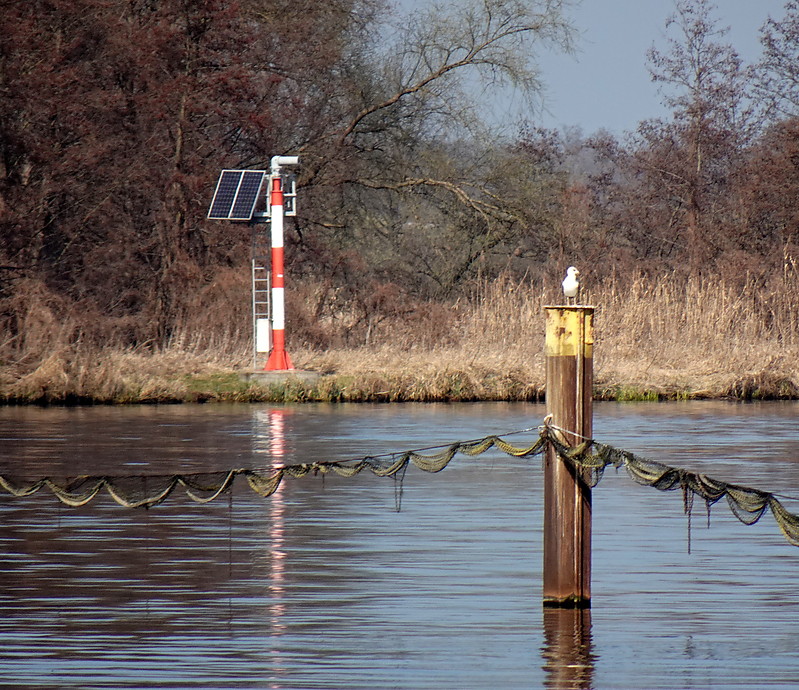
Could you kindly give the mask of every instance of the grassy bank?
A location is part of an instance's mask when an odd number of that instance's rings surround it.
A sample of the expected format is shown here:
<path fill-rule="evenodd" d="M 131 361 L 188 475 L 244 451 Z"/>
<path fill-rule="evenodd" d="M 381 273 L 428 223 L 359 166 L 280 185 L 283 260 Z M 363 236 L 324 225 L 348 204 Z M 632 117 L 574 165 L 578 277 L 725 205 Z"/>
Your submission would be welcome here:
<path fill-rule="evenodd" d="M 193 340 L 188 332 L 163 351 L 105 348 L 52 340 L 40 357 L 5 358 L 0 365 L 0 398 L 6 402 L 45 403 L 85 402 L 114 403 L 200 401 L 398 401 L 540 400 L 544 394 L 543 305 L 557 299 L 555 289 L 533 292 L 519 285 L 499 283 L 482 287 L 468 304 L 456 304 L 430 318 L 422 346 L 411 334 L 393 339 L 391 323 L 386 323 L 372 346 L 321 350 L 289 345 L 296 367 L 322 372 L 320 383 L 311 387 L 294 382 L 282 387 L 260 387 L 242 382 L 237 373 L 250 367 L 247 339 Z M 595 358 L 595 394 L 598 399 L 639 400 L 714 398 L 759 399 L 799 398 L 799 281 L 795 274 L 785 274 L 769 285 L 745 280 L 736 285 L 666 279 L 655 283 L 641 279 L 599 288 L 584 299 L 597 306 Z"/>

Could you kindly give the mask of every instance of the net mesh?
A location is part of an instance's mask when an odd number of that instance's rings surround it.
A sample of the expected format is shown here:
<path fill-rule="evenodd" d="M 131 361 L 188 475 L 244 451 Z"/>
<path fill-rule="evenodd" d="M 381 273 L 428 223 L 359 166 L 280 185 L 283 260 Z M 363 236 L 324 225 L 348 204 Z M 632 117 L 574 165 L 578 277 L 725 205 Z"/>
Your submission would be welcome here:
<path fill-rule="evenodd" d="M 104 491 L 118 504 L 127 508 L 151 507 L 160 504 L 177 489 L 183 491 L 193 502 L 208 503 L 229 490 L 238 476 L 242 476 L 253 491 L 262 497 L 268 497 L 276 491 L 285 477 L 300 478 L 307 476 L 332 473 L 349 479 L 367 470 L 378 477 L 397 477 L 403 473 L 409 464 L 425 472 L 434 473 L 442 471 L 459 452 L 470 457 L 479 455 L 494 447 L 517 457 L 537 454 L 543 449 L 544 439 L 540 437 L 530 446 L 518 447 L 497 436 L 490 436 L 479 440 L 459 442 L 449 445 L 434 453 L 425 453 L 415 450 L 383 456 L 369 457 L 346 461 L 333 461 L 292 464 L 266 470 L 236 469 L 220 472 L 192 473 L 163 475 L 107 476 L 83 476 L 61 479 L 47 477 L 35 480 L 28 480 L 8 474 L 0 476 L 0 488 L 17 497 L 30 496 L 45 488 L 62 502 L 73 507 L 83 506 Z"/>
<path fill-rule="evenodd" d="M 236 479 L 242 476 L 252 491 L 263 497 L 273 495 L 285 477 L 298 479 L 306 476 L 332 473 L 348 479 L 366 471 L 378 477 L 392 477 L 400 483 L 409 464 L 427 473 L 439 473 L 459 454 L 469 457 L 478 456 L 494 448 L 506 454 L 521 458 L 535 456 L 550 448 L 561 458 L 581 471 L 581 475 L 590 487 L 595 487 L 602 478 L 606 467 L 624 468 L 634 482 L 663 491 L 681 490 L 685 512 L 689 519 L 689 550 L 690 546 L 690 522 L 695 499 L 704 501 L 709 519 L 711 507 L 725 497 L 733 515 L 746 525 L 755 524 L 769 509 L 787 541 L 799 547 L 799 516 L 787 510 L 775 494 L 718 480 L 704 474 L 666 465 L 591 439 L 571 447 L 562 441 L 562 430 L 546 422 L 538 430 L 538 437 L 529 445 L 516 446 L 498 435 L 441 446 L 344 461 L 324 461 L 286 465 L 269 469 L 235 469 L 219 472 L 123 476 L 84 476 L 62 479 L 48 477 L 30 480 L 7 474 L 0 476 L 0 489 L 16 497 L 30 496 L 46 488 L 64 504 L 75 507 L 84 506 L 104 491 L 119 505 L 128 508 L 149 508 L 162 503 L 177 489 L 196 503 L 207 503 L 230 491 Z M 505 435 L 531 432 L 527 429 Z"/>
<path fill-rule="evenodd" d="M 558 455 L 582 470 L 586 482 L 593 487 L 599 482 L 605 469 L 611 465 L 618 469 L 623 467 L 634 482 L 663 491 L 681 490 L 685 512 L 689 518 L 689 540 L 690 536 L 690 519 L 696 497 L 704 502 L 709 516 L 711 506 L 725 497 L 732 512 L 738 520 L 747 525 L 752 525 L 759 521 L 766 511 L 770 510 L 785 538 L 794 546 L 799 546 L 799 516 L 788 511 L 775 494 L 718 480 L 704 474 L 669 466 L 590 439 L 570 448 L 561 441 L 556 427 L 544 426 L 541 433 L 553 447 Z"/>

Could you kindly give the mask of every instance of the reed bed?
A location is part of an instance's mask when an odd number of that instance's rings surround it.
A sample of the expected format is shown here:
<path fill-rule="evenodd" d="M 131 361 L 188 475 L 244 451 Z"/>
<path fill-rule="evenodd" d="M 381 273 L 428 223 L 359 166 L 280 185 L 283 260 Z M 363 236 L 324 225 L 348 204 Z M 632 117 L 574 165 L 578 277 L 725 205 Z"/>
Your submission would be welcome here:
<path fill-rule="evenodd" d="M 654 281 L 639 277 L 622 286 L 612 282 L 586 295 L 583 301 L 597 306 L 595 341 L 595 396 L 606 399 L 686 399 L 701 398 L 780 399 L 799 397 L 799 285 L 792 281 L 767 287 L 753 280 L 734 286 L 710 280 L 678 281 L 669 277 Z M 386 386 L 403 376 L 414 381 L 413 399 L 540 399 L 544 390 L 543 331 L 543 305 L 560 301 L 554 288 L 533 291 L 522 285 L 499 284 L 485 286 L 477 299 L 458 311 L 456 344 L 420 350 L 408 343 L 378 350 L 345 350 L 306 355 L 308 364 L 362 381 L 370 377 L 386 377 Z"/>
<path fill-rule="evenodd" d="M 601 309 L 598 319 L 597 348 L 597 383 L 605 388 L 650 391 L 664 397 L 794 398 L 799 392 L 799 279 L 792 273 L 769 285 L 758 279 L 746 279 L 734 285 L 710 279 L 696 279 L 681 283 L 667 279 L 652 282 L 638 277 L 624 291 L 612 287 L 596 297 Z"/>
<path fill-rule="evenodd" d="M 73 328 L 51 333 L 49 340 L 30 334 L 41 352 L 5 356 L 0 366 L 0 397 L 7 402 L 152 402 L 214 400 L 243 401 L 420 401 L 541 400 L 544 393 L 544 304 L 560 302 L 555 286 L 534 287 L 504 279 L 478 285 L 469 298 L 428 311 L 428 319 L 387 318 L 371 332 L 369 347 L 312 347 L 289 340 L 290 352 L 297 367 L 322 372 L 321 383 L 312 387 L 296 384 L 265 388 L 243 382 L 237 373 L 252 366 L 247 333 L 233 328 L 194 330 L 188 323 L 166 348 L 123 348 L 76 340 Z M 727 282 L 710 279 L 679 280 L 670 276 L 608 281 L 585 294 L 583 301 L 597 306 L 595 341 L 595 396 L 602 399 L 647 400 L 682 398 L 799 399 L 799 277 L 793 269 L 769 282 L 753 277 Z M 416 329 L 424 330 L 424 338 L 415 336 Z"/>

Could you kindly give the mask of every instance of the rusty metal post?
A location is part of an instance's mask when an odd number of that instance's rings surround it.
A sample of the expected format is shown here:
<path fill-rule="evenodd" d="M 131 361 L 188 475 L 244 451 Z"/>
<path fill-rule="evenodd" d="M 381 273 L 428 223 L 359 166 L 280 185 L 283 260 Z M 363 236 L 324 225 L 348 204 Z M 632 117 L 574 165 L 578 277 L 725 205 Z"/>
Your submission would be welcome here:
<path fill-rule="evenodd" d="M 584 480 L 581 472 L 560 458 L 550 446 L 545 457 L 544 482 L 544 544 L 543 595 L 544 605 L 577 608 L 589 608 L 591 597 L 591 489 Z M 575 445 L 592 436 L 593 330 L 594 307 L 585 306 L 547 306 L 546 311 L 546 405 L 552 424 L 570 433 L 555 431 L 567 445 Z"/>

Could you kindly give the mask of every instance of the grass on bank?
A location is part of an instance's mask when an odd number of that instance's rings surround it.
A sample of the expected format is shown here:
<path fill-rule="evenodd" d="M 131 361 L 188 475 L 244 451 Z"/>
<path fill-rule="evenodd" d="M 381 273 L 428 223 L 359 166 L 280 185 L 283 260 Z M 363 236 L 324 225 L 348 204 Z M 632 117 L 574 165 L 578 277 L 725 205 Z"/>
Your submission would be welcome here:
<path fill-rule="evenodd" d="M 422 325 L 427 333 L 437 333 L 437 340 L 420 345 L 412 333 L 397 337 L 404 324 L 385 322 L 370 347 L 314 349 L 288 344 L 295 366 L 324 373 L 318 385 L 309 386 L 293 380 L 286 386 L 260 386 L 242 381 L 239 372 L 252 366 L 246 338 L 218 338 L 213 342 L 192 340 L 191 328 L 169 348 L 159 351 L 92 348 L 58 340 L 56 332 L 38 357 L 33 353 L 4 354 L 0 366 L 0 400 L 7 402 L 66 403 L 80 402 L 111 403 L 196 401 L 259 401 L 278 402 L 542 400 L 544 392 L 544 332 L 543 305 L 558 300 L 555 290 L 534 292 L 523 286 L 500 281 L 482 286 L 471 302 L 432 312 L 431 322 Z M 792 272 L 767 285 L 753 280 L 736 286 L 696 280 L 680 283 L 668 277 L 654 283 L 642 279 L 605 285 L 585 298 L 597 307 L 595 342 L 595 395 L 598 399 L 641 400 L 713 398 L 758 399 L 799 399 L 799 278 Z"/>

